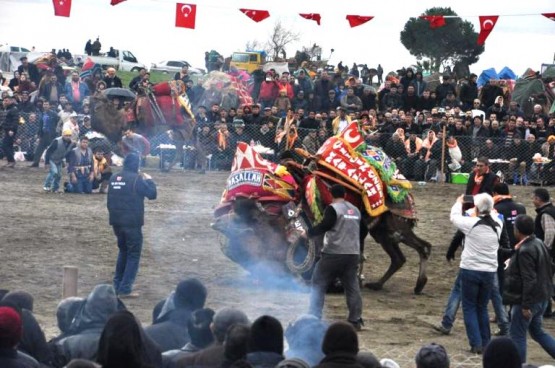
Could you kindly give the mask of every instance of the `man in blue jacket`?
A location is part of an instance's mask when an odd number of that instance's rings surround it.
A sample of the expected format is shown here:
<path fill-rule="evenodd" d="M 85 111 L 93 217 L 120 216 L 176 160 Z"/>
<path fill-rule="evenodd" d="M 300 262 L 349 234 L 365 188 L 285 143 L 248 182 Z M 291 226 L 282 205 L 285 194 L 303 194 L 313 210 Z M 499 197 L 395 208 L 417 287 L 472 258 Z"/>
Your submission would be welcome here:
<path fill-rule="evenodd" d="M 157 195 L 156 185 L 150 176 L 146 173 L 138 174 L 140 159 L 135 153 L 130 153 L 125 158 L 123 170 L 111 176 L 107 199 L 107 205 L 109 213 L 109 221 L 113 228 L 116 236 L 119 250 L 113 283 L 117 294 L 120 298 L 133 297 L 138 297 L 138 293 L 132 293 L 133 285 L 138 271 L 143 240 L 142 229 L 144 222 L 144 197 L 151 200 L 156 199 Z"/>

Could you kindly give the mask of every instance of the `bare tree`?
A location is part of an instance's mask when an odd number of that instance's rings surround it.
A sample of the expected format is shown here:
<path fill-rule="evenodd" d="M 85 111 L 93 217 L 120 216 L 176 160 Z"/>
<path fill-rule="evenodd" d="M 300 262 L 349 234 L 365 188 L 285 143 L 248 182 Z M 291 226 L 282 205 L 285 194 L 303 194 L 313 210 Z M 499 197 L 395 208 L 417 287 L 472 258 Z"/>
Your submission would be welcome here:
<path fill-rule="evenodd" d="M 245 45 L 245 50 L 248 51 L 262 50 L 265 49 L 261 42 L 259 40 L 253 39 L 255 40 L 247 41 L 247 43 Z"/>
<path fill-rule="evenodd" d="M 274 60 L 278 59 L 280 53 L 285 54 L 285 47 L 289 44 L 295 41 L 299 41 L 299 34 L 285 28 L 278 19 L 274 25 L 272 32 L 268 41 L 268 45 L 270 49 L 270 54 Z"/>

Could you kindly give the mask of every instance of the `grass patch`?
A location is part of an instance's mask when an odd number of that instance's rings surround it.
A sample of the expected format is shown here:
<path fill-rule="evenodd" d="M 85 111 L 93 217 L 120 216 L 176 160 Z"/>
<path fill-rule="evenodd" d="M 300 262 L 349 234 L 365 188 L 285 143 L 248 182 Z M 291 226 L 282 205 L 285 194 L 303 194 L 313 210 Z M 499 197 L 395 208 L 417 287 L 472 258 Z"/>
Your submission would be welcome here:
<path fill-rule="evenodd" d="M 154 84 L 161 82 L 167 81 L 173 79 L 174 74 L 170 73 L 164 74 L 166 73 L 159 72 L 153 71 L 155 72 L 151 72 L 150 81 Z M 122 81 L 123 86 L 127 88 L 131 80 L 139 74 L 138 72 L 117 71 L 117 75 Z"/>

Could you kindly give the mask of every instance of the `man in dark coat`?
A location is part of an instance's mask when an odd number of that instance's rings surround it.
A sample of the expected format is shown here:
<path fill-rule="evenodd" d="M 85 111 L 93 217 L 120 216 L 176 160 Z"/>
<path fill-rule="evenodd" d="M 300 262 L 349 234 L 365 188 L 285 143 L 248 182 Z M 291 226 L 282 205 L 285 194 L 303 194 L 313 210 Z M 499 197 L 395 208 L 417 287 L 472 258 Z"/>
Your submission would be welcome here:
<path fill-rule="evenodd" d="M 14 150 L 14 145 L 18 127 L 20 115 L 19 116 L 19 111 L 15 103 L 14 98 L 7 96 L 3 101 L 3 105 L 6 110 L 5 120 L 4 121 L 2 127 L 4 131 L 4 137 L 2 143 L 2 148 L 6 157 L 8 162 L 6 166 L 13 168 L 15 167 Z"/>
<path fill-rule="evenodd" d="M 21 76 L 22 73 L 26 73 L 30 77 L 28 78 L 38 86 L 40 81 L 40 74 L 38 69 L 36 65 L 28 62 L 28 60 L 27 56 L 20 57 L 21 65 L 18 66 L 17 72 L 18 71 Z"/>
<path fill-rule="evenodd" d="M 510 336 L 517 347 L 522 364 L 527 361 L 526 346 L 526 338 L 528 331 L 534 340 L 539 343 L 542 347 L 551 357 L 555 359 L 555 338 L 542 329 L 542 316 L 553 293 L 551 258 L 546 247 L 541 240 L 534 236 L 534 220 L 528 215 L 518 215 L 515 221 L 515 236 L 518 242 L 515 248 L 515 253 L 511 258 L 506 274 L 506 286 L 503 296 L 505 302 L 512 305 L 511 314 Z"/>
<path fill-rule="evenodd" d="M 476 74 L 471 74 L 467 82 L 462 85 L 460 91 L 460 100 L 463 104 L 463 110 L 466 111 L 472 109 L 473 105 L 473 102 L 478 96 L 477 76 Z"/>
<path fill-rule="evenodd" d="M 119 298 L 132 297 L 138 297 L 137 293 L 132 293 L 133 286 L 138 270 L 143 241 L 142 228 L 144 221 L 144 197 L 152 200 L 156 199 L 157 193 L 156 185 L 150 176 L 146 173 L 138 174 L 140 161 L 139 156 L 134 153 L 130 153 L 125 157 L 123 171 L 111 176 L 107 200 L 107 205 L 109 213 L 109 222 L 112 226 L 117 239 L 119 251 L 114 278 L 114 287 Z"/>
<path fill-rule="evenodd" d="M 176 366 L 180 368 L 197 367 L 221 367 L 224 360 L 224 340 L 229 327 L 236 324 L 240 324 L 249 325 L 248 317 L 242 311 L 232 308 L 223 308 L 217 312 L 214 318 L 212 330 L 214 335 L 215 341 L 212 345 L 194 354 L 186 356 L 179 360 L 178 361 Z"/>
<path fill-rule="evenodd" d="M 357 355 L 359 351 L 359 346 L 357 333 L 351 324 L 343 322 L 334 322 L 328 329 L 324 337 L 322 345 L 322 350 L 326 357 L 317 365 L 313 368 L 346 368 L 350 367 L 357 368 L 363 368 L 357 361 Z"/>
<path fill-rule="evenodd" d="M 193 311 L 204 307 L 207 293 L 206 289 L 200 281 L 194 278 L 181 281 L 178 285 L 175 291 L 165 300 L 160 312 L 153 324 L 145 329 L 146 334 L 158 344 L 163 352 L 181 348 L 191 340 L 187 329 L 187 325 Z"/>
<path fill-rule="evenodd" d="M 275 318 L 270 316 L 264 315 L 255 320 L 252 325 L 248 347 L 249 351 L 246 359 L 253 367 L 257 368 L 274 367 L 280 362 L 286 358 L 283 355 L 283 329 L 281 323 Z"/>

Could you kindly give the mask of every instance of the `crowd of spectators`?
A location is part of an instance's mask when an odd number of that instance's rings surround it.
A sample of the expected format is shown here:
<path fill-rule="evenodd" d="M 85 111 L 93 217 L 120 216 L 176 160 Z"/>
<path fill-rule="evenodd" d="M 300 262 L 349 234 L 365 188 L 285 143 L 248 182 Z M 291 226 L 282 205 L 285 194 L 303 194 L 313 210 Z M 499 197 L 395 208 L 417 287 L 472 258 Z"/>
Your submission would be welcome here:
<path fill-rule="evenodd" d="M 421 72 L 409 68 L 394 76 L 388 76 L 379 88 L 361 83 L 362 79 L 337 68 L 335 72 L 313 69 L 303 65 L 295 73 L 255 70 L 250 77 L 250 89 L 254 104 L 242 106 L 240 98 L 232 93 L 224 94 L 209 86 L 203 77 L 194 82 L 186 66 L 173 78 L 185 82 L 197 123 L 194 146 L 202 146 L 202 152 L 212 158 L 212 169 L 229 169 L 238 140 L 265 147 L 262 151 L 269 159 L 277 159 L 282 151 L 301 147 L 314 154 L 327 138 L 342 131 L 352 121 L 357 121 L 368 143 L 383 148 L 407 178 L 419 181 L 436 180 L 438 172 L 470 172 L 473 160 L 483 155 L 494 162 L 493 169 L 502 173 L 508 183 L 525 184 L 533 181 L 545 184 L 555 183 L 555 163 L 550 162 L 555 156 L 555 117 L 546 113 L 541 105 L 535 105 L 533 112 L 527 114 L 511 99 L 510 92 L 492 80 L 479 89 L 475 73 L 457 81 L 447 73 L 436 87 L 430 89 Z M 105 74 L 81 80 L 77 72 L 71 72 L 69 82 L 55 63 L 45 71 L 37 71 L 35 66 L 22 59 L 22 64 L 12 80 L 3 82 L 14 91 L 3 91 L 3 98 L 13 92 L 21 117 L 15 143 L 36 166 L 40 156 L 51 140 L 61 135 L 72 115 L 76 115 L 77 124 L 72 125 L 74 140 L 90 131 L 90 96 L 109 86 L 121 86 L 122 82 L 111 67 Z M 135 90 L 149 85 L 149 74 L 143 69 L 128 85 Z M 170 139 L 166 135 L 151 136 L 154 148 Z M 118 105 L 130 116 L 129 103 Z M 195 165 L 196 160 L 183 160 L 185 166 Z M 127 121 L 134 122 L 132 115 Z"/>
<path fill-rule="evenodd" d="M 233 307 L 224 307 L 215 311 L 205 305 L 208 291 L 198 279 L 188 278 L 180 282 L 172 292 L 153 307 L 151 323 L 146 327 L 128 310 L 111 285 L 97 285 L 86 298 L 72 297 L 62 300 L 58 305 L 56 313 L 59 334 L 48 341 L 34 314 L 34 298 L 26 292 L 2 290 L 0 297 L 0 366 L 7 368 L 64 367 L 142 368 L 191 367 L 260 367 L 296 368 L 313 367 L 324 368 L 341 367 L 398 368 L 400 364 L 386 357 L 378 359 L 373 353 L 360 350 L 358 335 L 353 326 L 346 322 L 327 323 L 311 315 L 301 315 L 289 322 L 285 328 L 281 321 L 270 315 L 262 315 L 252 319 L 241 310 Z M 492 339 L 483 354 L 483 368 L 521 368 L 517 347 L 508 337 Z M 416 368 L 450 368 L 449 354 L 443 346 L 431 342 L 421 347 L 414 357 Z"/>

